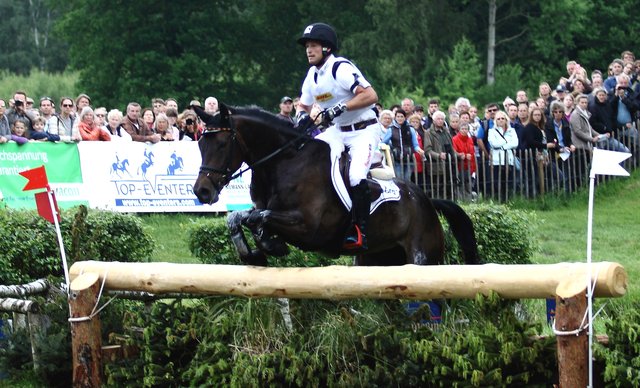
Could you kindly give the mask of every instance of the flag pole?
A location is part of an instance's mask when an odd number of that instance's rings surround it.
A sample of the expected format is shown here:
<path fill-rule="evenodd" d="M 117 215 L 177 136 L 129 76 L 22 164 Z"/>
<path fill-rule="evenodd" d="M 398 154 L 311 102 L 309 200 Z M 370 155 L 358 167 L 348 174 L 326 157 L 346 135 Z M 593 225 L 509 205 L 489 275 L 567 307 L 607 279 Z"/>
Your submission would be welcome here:
<path fill-rule="evenodd" d="M 47 183 L 46 189 L 53 218 L 60 251 L 63 266 L 66 288 L 68 294 L 70 289 L 70 284 L 69 273 L 65 251 L 60 226 L 58 221 L 58 217 L 59 213 L 54 203 L 53 197 L 53 193 L 49 185 Z"/>
<path fill-rule="evenodd" d="M 591 283 L 592 279 L 592 237 L 593 215 L 594 194 L 595 188 L 595 173 L 591 171 L 590 175 L 589 192 L 588 215 L 587 246 L 587 288 L 588 332 L 588 366 L 589 382 L 588 387 L 593 387 L 593 335 L 593 288 Z"/>

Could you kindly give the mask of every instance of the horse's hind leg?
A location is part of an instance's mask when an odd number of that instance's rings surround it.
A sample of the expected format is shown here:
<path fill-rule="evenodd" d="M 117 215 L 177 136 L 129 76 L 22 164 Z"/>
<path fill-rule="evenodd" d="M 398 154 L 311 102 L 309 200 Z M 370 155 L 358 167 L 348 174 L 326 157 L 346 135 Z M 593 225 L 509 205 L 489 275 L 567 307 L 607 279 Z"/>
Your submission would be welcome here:
<path fill-rule="evenodd" d="M 239 212 L 233 212 L 228 215 L 227 220 L 227 225 L 231 235 L 231 239 L 242 262 L 250 265 L 263 266 L 267 266 L 267 259 L 265 254 L 258 250 L 251 250 L 242 230 L 242 222 L 247 219 L 251 211 L 241 211 Z"/>

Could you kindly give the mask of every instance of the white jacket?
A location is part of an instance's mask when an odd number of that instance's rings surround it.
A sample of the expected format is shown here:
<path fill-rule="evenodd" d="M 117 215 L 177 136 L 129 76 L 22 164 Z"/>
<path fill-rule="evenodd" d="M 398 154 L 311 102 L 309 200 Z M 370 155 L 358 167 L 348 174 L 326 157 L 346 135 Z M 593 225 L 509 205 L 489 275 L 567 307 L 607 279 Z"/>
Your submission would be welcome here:
<path fill-rule="evenodd" d="M 492 165 L 505 165 L 505 154 L 509 165 L 514 165 L 515 161 L 515 157 L 513 151 L 518 145 L 518 137 L 514 127 L 508 127 L 504 134 L 498 127 L 494 126 L 489 129 L 488 137 L 488 141 L 491 147 Z"/>

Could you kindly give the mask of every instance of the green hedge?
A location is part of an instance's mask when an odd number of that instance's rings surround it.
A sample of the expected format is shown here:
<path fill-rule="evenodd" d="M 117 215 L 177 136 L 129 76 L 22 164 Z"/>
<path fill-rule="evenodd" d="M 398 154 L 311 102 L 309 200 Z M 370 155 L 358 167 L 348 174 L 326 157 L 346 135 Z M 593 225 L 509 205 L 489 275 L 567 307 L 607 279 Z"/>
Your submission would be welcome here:
<path fill-rule="evenodd" d="M 190 226 L 188 232 L 188 244 L 191 253 L 201 261 L 206 264 L 242 264 L 231 241 L 225 217 L 213 217 L 212 218 L 202 219 Z M 269 262 L 270 266 L 279 267 L 307 267 L 324 266 L 339 263 L 334 259 L 329 258 L 318 253 L 302 251 L 290 245 L 290 254 L 283 257 L 270 257 Z M 255 248 L 250 232 L 245 229 L 245 234 L 251 246 Z"/>
<path fill-rule="evenodd" d="M 530 258 L 538 247 L 537 242 L 532 239 L 531 228 L 535 227 L 536 221 L 534 212 L 511 209 L 505 205 L 484 204 L 466 206 L 465 210 L 469 215 L 475 228 L 479 254 L 483 261 L 489 263 L 516 264 L 524 264 L 531 263 Z M 229 236 L 224 217 L 205 219 L 190 226 L 188 233 L 189 247 L 192 254 L 204 263 L 215 264 L 241 264 Z M 316 253 L 303 252 L 291 246 L 291 252 L 286 258 L 270 258 L 270 265 L 283 267 L 300 266 L 313 266 L 333 264 L 339 263 Z M 445 219 L 441 217 L 445 232 L 446 254 L 445 262 L 453 264 L 460 262 L 457 243 L 449 230 Z M 250 232 L 245 230 L 249 243 L 253 243 Z M 341 262 L 346 263 L 350 261 L 343 258 Z"/>
<path fill-rule="evenodd" d="M 142 261 L 149 259 L 153 250 L 153 241 L 137 217 L 113 212 L 92 210 L 88 211 L 84 206 L 61 212 L 61 229 L 69 265 L 76 260 Z M 53 275 L 62 276 L 62 267 L 54 226 L 43 219 L 34 211 L 23 210 L 0 209 L 0 269 L 0 284 L 18 284 Z"/>

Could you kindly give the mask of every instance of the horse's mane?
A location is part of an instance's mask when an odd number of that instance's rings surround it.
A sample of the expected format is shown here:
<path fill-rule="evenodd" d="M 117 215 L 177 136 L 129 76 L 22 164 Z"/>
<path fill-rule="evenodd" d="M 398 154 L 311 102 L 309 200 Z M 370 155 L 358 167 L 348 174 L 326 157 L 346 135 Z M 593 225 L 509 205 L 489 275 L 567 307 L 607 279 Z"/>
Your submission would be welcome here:
<path fill-rule="evenodd" d="M 247 117 L 250 117 L 274 129 L 278 132 L 284 135 L 297 136 L 301 134 L 301 132 L 294 128 L 293 124 L 276 116 L 276 115 L 257 106 L 250 106 L 246 107 L 234 107 L 235 114 Z"/>

